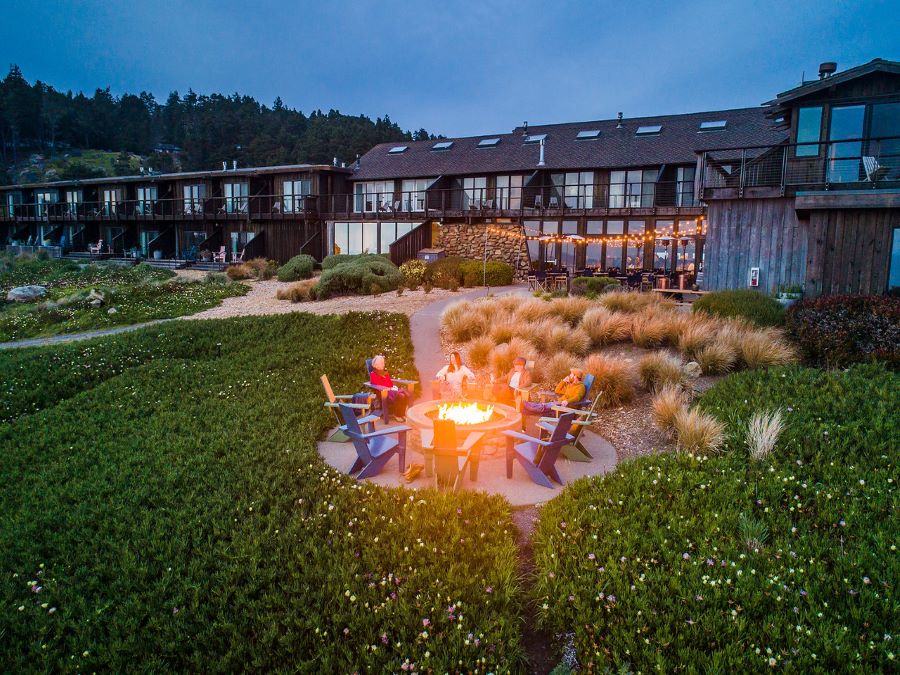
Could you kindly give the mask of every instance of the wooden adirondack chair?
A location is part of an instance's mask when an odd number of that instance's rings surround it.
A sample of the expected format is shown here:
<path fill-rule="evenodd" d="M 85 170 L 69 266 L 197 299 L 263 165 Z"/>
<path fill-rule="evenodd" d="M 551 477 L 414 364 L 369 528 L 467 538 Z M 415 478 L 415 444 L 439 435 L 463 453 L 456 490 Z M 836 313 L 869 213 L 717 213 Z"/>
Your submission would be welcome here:
<path fill-rule="evenodd" d="M 213 254 L 213 262 L 226 263 L 227 251 L 226 246 L 222 245 L 218 252 Z"/>
<path fill-rule="evenodd" d="M 546 437 L 551 437 L 559 421 L 559 414 L 571 413 L 576 416 L 572 423 L 572 427 L 567 436 L 567 441 L 562 450 L 562 455 L 572 461 L 589 462 L 594 458 L 579 440 L 583 432 L 599 416 L 595 411 L 602 392 L 599 392 L 588 410 L 581 410 L 560 405 L 552 407 L 556 414 L 556 417 L 540 417 L 537 426 Z"/>
<path fill-rule="evenodd" d="M 326 394 L 327 400 L 323 406 L 331 409 L 334 415 L 337 426 L 336 430 L 327 440 L 331 442 L 344 442 L 350 440 L 346 433 L 346 426 L 342 421 L 338 409 L 339 404 L 346 404 L 359 415 L 358 422 L 363 430 L 374 431 L 374 422 L 381 418 L 377 415 L 370 414 L 373 406 L 374 394 L 370 394 L 368 403 L 353 403 L 353 395 L 335 395 L 326 374 L 323 374 L 320 379 Z"/>
<path fill-rule="evenodd" d="M 484 436 L 484 432 L 472 432 L 467 435 L 463 443 L 459 446 L 455 423 L 451 420 L 434 420 L 434 430 L 422 429 L 421 434 L 422 449 L 425 455 L 425 477 L 434 476 L 436 488 L 442 485 L 451 485 L 453 490 L 457 490 L 467 464 L 470 468 L 470 480 L 476 481 L 479 457 L 478 444 Z"/>
<path fill-rule="evenodd" d="M 406 425 L 397 425 L 366 433 L 362 431 L 354 409 L 343 403 L 339 403 L 338 407 L 345 424 L 347 435 L 352 442 L 357 454 L 357 458 L 348 473 L 361 480 L 378 474 L 394 454 L 398 454 L 400 474 L 405 471 L 406 433 L 412 429 Z M 391 434 L 396 434 L 398 438 L 389 438 Z"/>
<path fill-rule="evenodd" d="M 549 439 L 545 440 L 520 432 L 508 430 L 503 432 L 507 439 L 506 460 L 507 478 L 512 479 L 513 461 L 517 459 L 534 482 L 550 489 L 554 488 L 552 481 L 565 485 L 555 466 L 562 448 L 566 444 L 568 434 L 575 417 L 574 413 L 565 413 L 559 419 L 554 430 Z"/>
<path fill-rule="evenodd" d="M 377 400 L 380 406 L 384 423 L 388 423 L 389 419 L 387 401 L 387 396 L 391 388 L 373 384 L 367 380 L 363 385 L 377 392 L 378 396 Z M 406 386 L 411 396 L 418 381 L 392 378 L 392 381 L 399 386 Z M 372 362 L 372 358 L 366 358 L 366 365 L 367 375 L 371 376 L 373 369 Z"/>

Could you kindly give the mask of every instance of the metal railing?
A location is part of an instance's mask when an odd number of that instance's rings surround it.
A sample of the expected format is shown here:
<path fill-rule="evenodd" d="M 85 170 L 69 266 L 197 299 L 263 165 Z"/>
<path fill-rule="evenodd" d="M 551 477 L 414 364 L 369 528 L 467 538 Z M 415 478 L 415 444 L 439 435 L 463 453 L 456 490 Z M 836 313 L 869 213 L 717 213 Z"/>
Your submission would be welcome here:
<path fill-rule="evenodd" d="M 744 197 L 745 191 L 756 188 L 770 188 L 783 194 L 795 189 L 824 190 L 897 187 L 900 182 L 900 136 L 759 146 L 707 151 L 703 153 L 701 191 L 703 198 L 730 196 Z"/>

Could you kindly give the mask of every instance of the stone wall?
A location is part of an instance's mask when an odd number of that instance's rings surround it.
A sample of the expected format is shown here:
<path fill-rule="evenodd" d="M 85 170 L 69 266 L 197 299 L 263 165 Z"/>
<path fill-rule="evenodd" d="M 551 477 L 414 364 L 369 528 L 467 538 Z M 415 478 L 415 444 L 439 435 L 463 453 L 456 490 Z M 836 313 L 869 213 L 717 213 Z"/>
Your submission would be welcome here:
<path fill-rule="evenodd" d="M 509 263 L 515 271 L 515 279 L 523 280 L 529 271 L 529 260 L 523 227 L 519 224 L 474 223 L 438 223 L 437 238 L 433 243 L 434 247 L 444 248 L 447 256 L 457 256 L 469 259 L 482 260 L 485 249 L 485 232 L 487 228 L 487 260 L 498 260 Z"/>

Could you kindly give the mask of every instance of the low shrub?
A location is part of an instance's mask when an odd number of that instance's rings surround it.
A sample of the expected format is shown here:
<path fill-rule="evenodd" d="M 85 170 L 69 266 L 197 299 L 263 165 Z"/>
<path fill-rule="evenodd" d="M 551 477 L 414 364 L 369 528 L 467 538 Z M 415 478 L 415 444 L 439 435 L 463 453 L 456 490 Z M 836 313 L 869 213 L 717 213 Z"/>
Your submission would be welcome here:
<path fill-rule="evenodd" d="M 678 385 L 685 386 L 689 383 L 682 369 L 682 365 L 680 360 L 663 351 L 658 351 L 644 356 L 638 363 L 638 375 L 642 385 L 648 390 L 652 392 L 660 390 L 664 386 L 669 385 L 674 386 Z"/>
<path fill-rule="evenodd" d="M 784 309 L 778 301 L 760 292 L 746 289 L 709 292 L 692 304 L 692 311 L 696 313 L 704 313 L 725 318 L 744 318 L 759 326 L 778 326 L 784 324 Z"/>
<path fill-rule="evenodd" d="M 258 280 L 268 280 L 274 277 L 279 269 L 276 261 L 267 259 L 262 257 L 258 257 L 247 261 L 244 265 L 248 268 L 253 271 L 253 276 Z"/>
<path fill-rule="evenodd" d="M 416 290 L 424 283 L 427 269 L 427 264 L 424 260 L 413 259 L 405 262 L 400 265 L 399 270 L 403 278 L 403 283 L 409 290 Z"/>
<path fill-rule="evenodd" d="M 310 279 L 313 274 L 315 263 L 315 258 L 309 255 L 301 254 L 291 258 L 277 270 L 278 281 L 286 282 L 297 281 L 304 279 Z"/>
<path fill-rule="evenodd" d="M 241 263 L 243 264 L 231 265 L 227 268 L 225 272 L 229 280 L 243 280 L 250 279 L 255 277 L 255 271 L 249 265 Z"/>
<path fill-rule="evenodd" d="M 593 374 L 595 378 L 593 390 L 599 398 L 599 404 L 603 407 L 618 407 L 632 400 L 635 392 L 634 381 L 634 374 L 632 366 L 623 360 L 602 354 L 592 354 L 586 359 L 584 367 L 587 372 Z"/>
<path fill-rule="evenodd" d="M 322 270 L 330 269 L 341 264 L 370 260 L 374 258 L 390 262 L 389 256 L 381 254 L 362 253 L 364 254 L 334 254 L 325 257 L 322 263 Z"/>
<path fill-rule="evenodd" d="M 460 268 L 463 258 L 450 256 L 436 260 L 428 264 L 425 274 L 425 280 L 436 287 L 452 290 L 458 289 L 463 283 L 463 276 Z"/>
<path fill-rule="evenodd" d="M 485 263 L 475 260 L 464 260 L 459 265 L 459 270 L 461 277 L 461 285 L 469 287 L 476 287 L 486 285 L 491 287 L 512 285 L 514 274 L 512 266 L 504 261 L 489 260 Z"/>
<path fill-rule="evenodd" d="M 573 295 L 582 296 L 590 293 L 598 295 L 621 288 L 621 286 L 617 280 L 609 277 L 576 277 L 571 281 L 570 291 Z"/>
<path fill-rule="evenodd" d="M 704 455 L 716 452 L 720 449 L 725 440 L 724 425 L 715 417 L 696 408 L 685 408 L 675 411 L 672 421 L 675 439 L 679 450 L 695 454 Z"/>
<path fill-rule="evenodd" d="M 307 279 L 292 284 L 286 288 L 279 289 L 276 294 L 277 299 L 284 300 L 289 300 L 294 303 L 299 302 L 312 301 L 316 299 L 317 295 L 316 291 L 317 281 L 313 279 Z"/>
<path fill-rule="evenodd" d="M 603 307 L 596 307 L 585 312 L 580 326 L 586 333 L 591 341 L 592 348 L 598 349 L 609 344 L 626 340 L 630 337 L 631 329 L 631 321 L 628 315 L 611 311 Z"/>
<path fill-rule="evenodd" d="M 317 289 L 317 295 L 320 300 L 339 295 L 350 294 L 373 295 L 394 290 L 402 284 L 402 276 L 397 267 L 383 256 L 361 255 L 322 270 Z"/>
<path fill-rule="evenodd" d="M 880 296 L 833 296 L 796 302 L 786 312 L 787 331 L 802 351 L 805 359 L 811 364 L 834 368 L 843 368 L 853 363 L 877 360 L 885 361 L 894 369 L 900 368 L 900 298 Z"/>

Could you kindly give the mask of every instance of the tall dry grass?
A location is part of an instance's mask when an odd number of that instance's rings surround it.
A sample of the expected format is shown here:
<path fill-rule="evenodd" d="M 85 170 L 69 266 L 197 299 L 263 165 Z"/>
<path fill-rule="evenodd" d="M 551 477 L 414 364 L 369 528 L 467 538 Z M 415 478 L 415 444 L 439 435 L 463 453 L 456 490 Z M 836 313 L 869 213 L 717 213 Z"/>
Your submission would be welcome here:
<path fill-rule="evenodd" d="M 554 384 L 557 383 L 569 374 L 571 368 L 576 367 L 580 367 L 580 360 L 578 356 L 567 352 L 561 351 L 554 354 L 545 362 L 544 371 L 545 380 Z"/>
<path fill-rule="evenodd" d="M 584 367 L 585 371 L 594 375 L 595 381 L 593 388 L 599 398 L 599 405 L 606 407 L 616 407 L 624 404 L 632 400 L 635 392 L 633 367 L 627 362 L 602 354 L 595 353 L 590 355 L 585 362 Z"/>
<path fill-rule="evenodd" d="M 489 330 L 490 324 L 489 320 L 483 312 L 473 307 L 473 303 L 466 301 L 459 301 L 448 306 L 442 314 L 441 325 L 452 342 L 461 344 L 483 335 Z"/>
<path fill-rule="evenodd" d="M 493 347 L 489 354 L 488 361 L 491 372 L 496 378 L 503 377 L 512 369 L 514 360 L 516 355 L 507 343 L 502 343 Z"/>
<path fill-rule="evenodd" d="M 481 336 L 469 342 L 467 346 L 468 360 L 471 367 L 477 370 L 484 368 L 488 365 L 491 351 L 495 345 L 494 341 L 488 336 Z"/>
<path fill-rule="evenodd" d="M 549 304 L 551 315 L 556 316 L 570 325 L 574 327 L 580 322 L 586 312 L 594 306 L 593 302 L 586 298 L 576 296 L 557 299 L 552 300 Z"/>
<path fill-rule="evenodd" d="M 750 369 L 766 368 L 796 363 L 798 359 L 797 352 L 794 347 L 781 338 L 779 333 L 774 328 L 749 332 L 741 336 L 737 343 L 738 347 L 738 359 L 743 366 Z"/>
<path fill-rule="evenodd" d="M 611 311 L 603 307 L 595 307 L 584 314 L 580 327 L 589 337 L 592 348 L 597 349 L 613 343 L 629 339 L 631 331 L 631 321 L 629 316 L 621 313 Z"/>
<path fill-rule="evenodd" d="M 536 298 L 529 298 L 519 303 L 513 314 L 514 318 L 517 323 L 533 323 L 538 322 L 550 316 L 551 312 L 550 303 Z"/>
<path fill-rule="evenodd" d="M 695 408 L 691 409 L 686 408 L 674 414 L 673 426 L 678 448 L 684 451 L 696 454 L 704 454 L 716 452 L 723 445 L 725 438 L 724 425 L 714 417 Z"/>
<path fill-rule="evenodd" d="M 776 411 L 755 413 L 749 421 L 747 433 L 747 443 L 751 458 L 756 461 L 765 460 L 772 452 L 783 429 L 783 422 L 781 410 Z"/>
<path fill-rule="evenodd" d="M 683 413 L 688 407 L 688 398 L 683 389 L 677 386 L 666 385 L 659 390 L 652 400 L 652 408 L 655 421 L 660 429 L 670 436 L 674 435 L 676 416 Z"/>
<path fill-rule="evenodd" d="M 547 334 L 545 344 L 545 351 L 550 354 L 560 352 L 570 352 L 582 356 L 586 354 L 590 349 L 591 345 L 591 341 L 587 334 L 580 328 L 574 328 L 568 325 L 558 325 L 551 328 L 549 334 Z"/>
<path fill-rule="evenodd" d="M 276 294 L 276 298 L 282 300 L 289 300 L 294 303 L 299 302 L 311 301 L 316 299 L 316 290 L 318 279 L 307 279 L 292 284 L 284 288 L 280 288 Z"/>
<path fill-rule="evenodd" d="M 698 353 L 705 347 L 713 342 L 717 333 L 717 327 L 713 321 L 703 317 L 697 317 L 691 316 L 683 325 L 677 340 L 677 347 L 686 360 L 697 360 Z"/>
<path fill-rule="evenodd" d="M 654 314 L 642 313 L 638 313 L 632 318 L 631 333 L 632 341 L 637 346 L 647 349 L 653 349 L 662 346 L 669 334 L 669 329 L 667 325 L 668 317 Z"/>
<path fill-rule="evenodd" d="M 517 327 L 511 318 L 506 316 L 500 316 L 492 323 L 489 334 L 490 339 L 496 344 L 508 342 L 517 334 Z"/>
<path fill-rule="evenodd" d="M 683 371 L 681 361 L 663 351 L 659 351 L 644 356 L 638 363 L 638 373 L 641 384 L 652 393 L 667 385 L 675 386 L 679 385 L 686 388 L 689 384 L 689 380 Z"/>
<path fill-rule="evenodd" d="M 696 351 L 693 358 L 699 365 L 704 375 L 716 375 L 727 374 L 734 369 L 737 359 L 737 353 L 732 342 L 717 336 L 710 342 Z"/>
<path fill-rule="evenodd" d="M 556 328 L 561 328 L 565 325 L 557 318 L 546 317 L 537 321 L 523 323 L 517 326 L 517 335 L 531 343 L 540 353 L 549 354 L 553 351 L 549 345 L 550 336 Z"/>
<path fill-rule="evenodd" d="M 601 305 L 612 311 L 627 313 L 635 313 L 657 301 L 652 294 L 639 293 L 622 290 L 609 292 L 602 295 L 599 300 Z"/>

